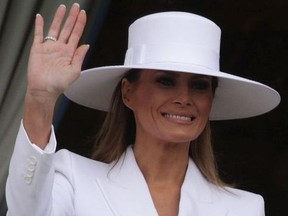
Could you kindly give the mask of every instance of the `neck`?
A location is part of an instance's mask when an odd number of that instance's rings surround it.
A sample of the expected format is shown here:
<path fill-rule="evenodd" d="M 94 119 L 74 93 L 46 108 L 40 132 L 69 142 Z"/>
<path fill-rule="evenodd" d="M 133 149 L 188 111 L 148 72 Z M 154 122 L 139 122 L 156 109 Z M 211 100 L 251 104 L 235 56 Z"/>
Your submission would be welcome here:
<path fill-rule="evenodd" d="M 185 144 L 179 143 L 175 144 L 163 143 L 137 143 L 136 141 L 134 148 L 134 152 L 137 163 L 145 178 L 148 184 L 170 184 L 177 185 L 181 186 L 184 180 L 185 175 L 187 167 L 189 160 L 189 143 Z"/>

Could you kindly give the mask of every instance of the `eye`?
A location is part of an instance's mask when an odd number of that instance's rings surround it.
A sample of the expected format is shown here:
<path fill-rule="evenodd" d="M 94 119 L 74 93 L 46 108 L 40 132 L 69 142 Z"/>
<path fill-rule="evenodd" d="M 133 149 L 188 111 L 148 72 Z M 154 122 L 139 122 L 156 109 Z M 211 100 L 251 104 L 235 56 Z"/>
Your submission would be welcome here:
<path fill-rule="evenodd" d="M 156 82 L 164 86 L 168 86 L 167 87 L 171 86 L 175 86 L 175 79 L 167 76 L 163 77 L 158 77 L 156 80 Z"/>
<path fill-rule="evenodd" d="M 211 81 L 209 80 L 204 79 L 201 79 L 197 80 L 191 81 L 190 85 L 191 89 L 198 90 L 207 90 L 211 89 Z"/>

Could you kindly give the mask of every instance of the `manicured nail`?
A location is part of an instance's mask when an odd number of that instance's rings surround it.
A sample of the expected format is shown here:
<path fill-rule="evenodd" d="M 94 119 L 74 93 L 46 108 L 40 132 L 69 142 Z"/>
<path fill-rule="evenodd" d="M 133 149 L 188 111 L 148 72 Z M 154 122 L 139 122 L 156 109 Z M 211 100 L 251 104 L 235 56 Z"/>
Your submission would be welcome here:
<path fill-rule="evenodd" d="M 78 3 L 76 3 L 72 4 L 80 8 L 80 4 Z"/>

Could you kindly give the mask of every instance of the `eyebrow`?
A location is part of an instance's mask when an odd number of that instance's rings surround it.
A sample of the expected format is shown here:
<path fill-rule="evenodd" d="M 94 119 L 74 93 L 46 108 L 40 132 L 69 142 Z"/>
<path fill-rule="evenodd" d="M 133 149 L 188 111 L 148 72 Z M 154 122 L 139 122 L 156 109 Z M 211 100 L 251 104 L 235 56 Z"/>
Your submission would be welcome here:
<path fill-rule="evenodd" d="M 158 70 L 160 71 L 156 71 L 156 75 L 158 73 L 164 73 L 171 76 L 175 77 L 179 77 L 180 76 L 179 73 L 184 73 L 192 75 L 191 78 L 200 78 L 213 77 L 208 75 L 197 74 L 185 72 L 182 72 L 178 71 L 180 72 L 170 71 Z"/>

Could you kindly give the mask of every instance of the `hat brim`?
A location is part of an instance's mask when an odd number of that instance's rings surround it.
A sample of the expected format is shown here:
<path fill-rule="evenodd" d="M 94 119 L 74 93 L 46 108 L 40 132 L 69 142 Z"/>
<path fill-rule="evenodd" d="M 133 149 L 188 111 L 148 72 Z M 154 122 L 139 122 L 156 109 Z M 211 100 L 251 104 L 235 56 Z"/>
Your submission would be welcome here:
<path fill-rule="evenodd" d="M 68 98 L 74 102 L 87 107 L 104 111 L 108 111 L 113 93 L 115 88 L 125 73 L 131 69 L 149 69 L 171 71 L 184 72 L 218 77 L 218 86 L 216 90 L 210 115 L 210 120 L 222 120 L 246 118 L 263 114 L 275 108 L 280 102 L 280 96 L 277 91 L 261 83 L 226 73 L 196 66 L 176 64 L 162 64 L 144 65 L 131 65 L 127 66 L 123 65 L 117 66 L 110 66 L 94 68 L 82 71 L 80 78 L 74 82 L 65 94 Z"/>

